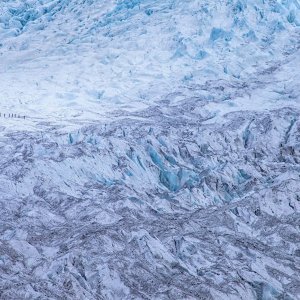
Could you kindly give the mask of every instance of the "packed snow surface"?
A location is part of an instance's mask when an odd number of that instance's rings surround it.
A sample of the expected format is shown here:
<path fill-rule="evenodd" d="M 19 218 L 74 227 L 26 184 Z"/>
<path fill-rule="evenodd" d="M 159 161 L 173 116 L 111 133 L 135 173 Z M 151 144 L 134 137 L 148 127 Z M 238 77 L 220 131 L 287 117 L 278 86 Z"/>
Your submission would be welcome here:
<path fill-rule="evenodd" d="M 0 299 L 246 299 L 300 299 L 300 29 L 300 4 L 298 0 L 163 0 L 21 0 L 0 0 Z"/>

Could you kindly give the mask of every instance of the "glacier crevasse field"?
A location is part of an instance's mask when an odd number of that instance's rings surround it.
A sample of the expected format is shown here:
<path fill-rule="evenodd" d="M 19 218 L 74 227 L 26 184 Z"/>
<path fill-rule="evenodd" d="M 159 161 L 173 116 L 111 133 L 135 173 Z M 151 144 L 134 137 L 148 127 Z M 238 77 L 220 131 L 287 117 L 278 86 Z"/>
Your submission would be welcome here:
<path fill-rule="evenodd" d="M 247 299 L 300 299 L 300 52 L 300 4 L 298 0 L 164 0 L 0 0 L 0 299 Z M 26 118 L 7 117 L 12 114 Z"/>

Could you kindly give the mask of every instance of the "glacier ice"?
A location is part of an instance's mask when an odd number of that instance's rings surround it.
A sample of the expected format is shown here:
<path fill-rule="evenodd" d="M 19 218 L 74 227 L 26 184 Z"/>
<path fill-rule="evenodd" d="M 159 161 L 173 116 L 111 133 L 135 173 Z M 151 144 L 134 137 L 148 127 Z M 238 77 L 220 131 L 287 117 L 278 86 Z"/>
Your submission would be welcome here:
<path fill-rule="evenodd" d="M 4 0 L 0 7 L 0 178 L 0 299 L 273 299 L 300 299 L 299 267 L 300 263 L 300 107 L 299 103 L 300 63 L 299 47 L 300 5 L 298 0 L 212 0 L 165 0 L 127 0 L 107 1 L 85 0 Z M 3 113 L 25 115 L 26 119 L 3 117 Z"/>

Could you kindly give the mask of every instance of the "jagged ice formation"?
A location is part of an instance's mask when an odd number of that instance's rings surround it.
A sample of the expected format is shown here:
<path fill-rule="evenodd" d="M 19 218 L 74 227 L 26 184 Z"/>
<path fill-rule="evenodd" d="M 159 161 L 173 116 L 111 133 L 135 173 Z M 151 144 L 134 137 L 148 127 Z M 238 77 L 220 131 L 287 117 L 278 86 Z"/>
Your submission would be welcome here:
<path fill-rule="evenodd" d="M 299 103 L 300 65 L 299 45 L 300 5 L 298 0 L 215 0 L 211 1 L 197 0 L 130 0 L 107 1 L 85 0 L 5 0 L 0 3 L 0 185 L 0 299 L 294 299 L 300 299 L 300 107 Z M 26 114 L 26 119 L 3 118 L 3 113 Z"/>

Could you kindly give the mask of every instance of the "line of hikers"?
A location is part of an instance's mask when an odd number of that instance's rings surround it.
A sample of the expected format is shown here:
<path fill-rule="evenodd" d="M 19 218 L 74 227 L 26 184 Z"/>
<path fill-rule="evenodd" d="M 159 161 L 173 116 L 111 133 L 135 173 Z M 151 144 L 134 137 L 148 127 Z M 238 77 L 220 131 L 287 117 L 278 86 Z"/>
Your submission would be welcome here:
<path fill-rule="evenodd" d="M 25 115 L 21 116 L 18 114 L 19 115 L 15 114 L 11 114 L 13 113 L 5 114 L 4 112 L 2 116 L 2 114 L 0 111 L 0 117 L 2 117 L 7 118 L 5 117 L 12 118 L 20 118 L 25 119 Z"/>

